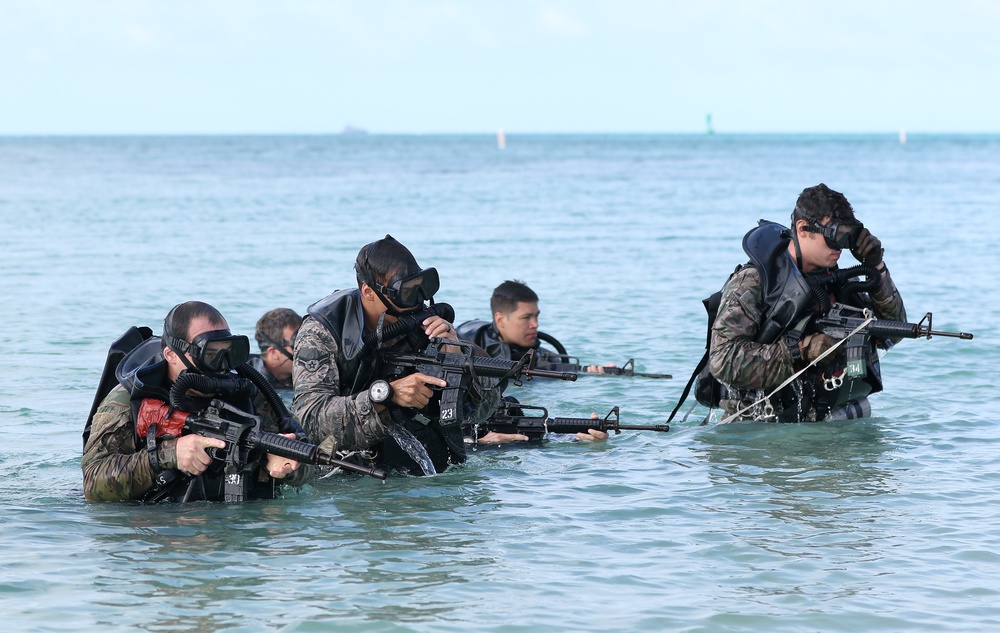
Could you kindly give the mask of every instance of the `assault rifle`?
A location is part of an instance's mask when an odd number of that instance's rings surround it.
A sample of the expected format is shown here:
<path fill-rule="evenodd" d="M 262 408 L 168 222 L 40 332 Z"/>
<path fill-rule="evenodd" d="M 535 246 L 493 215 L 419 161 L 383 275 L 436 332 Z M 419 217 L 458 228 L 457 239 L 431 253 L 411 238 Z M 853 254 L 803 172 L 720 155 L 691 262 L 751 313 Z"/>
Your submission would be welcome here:
<path fill-rule="evenodd" d="M 376 468 L 369 468 L 336 458 L 322 450 L 316 445 L 261 430 L 262 419 L 214 398 L 206 409 L 189 415 L 184 424 L 185 431 L 203 436 L 223 440 L 226 444 L 226 448 L 209 448 L 208 453 L 215 459 L 225 462 L 225 502 L 239 502 L 246 498 L 250 483 L 246 479 L 264 452 L 307 464 L 336 466 L 344 470 L 362 473 L 383 480 L 387 478 L 385 472 Z M 245 421 L 236 421 L 224 419 L 219 415 L 223 410 Z"/>
<path fill-rule="evenodd" d="M 538 369 L 534 367 L 535 356 L 532 349 L 518 361 L 475 355 L 475 344 L 436 337 L 431 339 L 423 353 L 388 354 L 385 359 L 386 373 L 382 376 L 389 381 L 417 372 L 444 380 L 447 384 L 442 387 L 431 387 L 441 391 L 439 407 L 440 425 L 447 426 L 460 423 L 466 394 L 470 395 L 473 401 L 479 401 L 483 397 L 475 381 L 478 376 L 497 378 L 501 380 L 511 380 L 517 385 L 521 385 L 521 378 L 546 377 L 575 381 L 578 376 L 574 373 Z M 452 352 L 443 350 L 445 346 L 454 346 L 460 350 Z"/>
<path fill-rule="evenodd" d="M 555 337 L 538 330 L 537 335 L 539 339 L 552 345 L 555 349 L 555 354 L 547 353 L 537 362 L 544 363 L 544 369 L 564 372 L 591 373 L 587 371 L 587 365 L 582 365 L 577 357 L 568 355 L 564 346 Z M 668 374 L 639 372 L 635 370 L 634 359 L 628 359 L 621 367 L 591 364 L 590 366 L 600 367 L 602 371 L 593 373 L 597 375 L 636 376 L 659 379 L 669 379 L 673 376 Z"/>
<path fill-rule="evenodd" d="M 637 376 L 658 379 L 671 379 L 672 375 L 668 374 L 640 372 L 635 370 L 634 359 L 630 359 L 621 366 L 589 365 L 601 368 L 600 372 L 587 372 L 587 365 L 582 365 L 577 357 L 561 354 L 548 354 L 539 362 L 544 363 L 546 368 L 554 371 L 583 373 L 596 375 L 633 376 Z"/>
<path fill-rule="evenodd" d="M 935 331 L 932 325 L 932 313 L 928 312 L 920 322 L 912 323 L 888 320 L 875 319 L 864 325 L 874 315 L 869 309 L 860 309 L 839 303 L 835 303 L 826 316 L 816 319 L 816 324 L 823 333 L 838 341 L 846 339 L 847 375 L 851 377 L 862 377 L 868 374 L 865 367 L 865 338 L 872 337 L 877 340 L 885 340 L 895 338 L 929 338 L 936 336 L 952 337 L 967 340 L 973 339 L 973 334 L 961 332 Z"/>
<path fill-rule="evenodd" d="M 669 431 L 669 425 L 624 425 L 620 423 L 619 407 L 615 405 L 603 419 L 549 417 L 547 409 L 540 406 L 526 405 L 514 402 L 502 401 L 493 416 L 484 422 L 472 426 L 473 431 L 485 430 L 491 432 L 527 435 L 531 441 L 541 440 L 547 433 L 573 434 L 591 429 L 618 434 L 623 430 L 653 431 L 664 432 Z"/>

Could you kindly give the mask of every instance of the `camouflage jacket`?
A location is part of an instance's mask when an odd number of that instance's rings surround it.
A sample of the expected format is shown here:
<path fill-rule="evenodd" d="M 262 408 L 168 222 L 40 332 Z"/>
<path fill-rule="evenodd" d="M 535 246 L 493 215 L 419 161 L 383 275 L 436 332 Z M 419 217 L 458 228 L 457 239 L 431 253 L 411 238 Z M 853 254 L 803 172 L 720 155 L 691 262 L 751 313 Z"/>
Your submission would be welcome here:
<path fill-rule="evenodd" d="M 110 392 L 101 403 L 94 417 L 92 429 L 81 460 L 85 496 L 93 501 L 140 500 L 153 487 L 155 475 L 144 443 L 137 436 L 129 392 L 120 384 Z M 162 469 L 176 469 L 176 438 L 163 438 L 158 443 L 157 453 Z M 255 411 L 264 419 L 264 431 L 277 432 L 277 417 L 262 395 L 258 393 L 254 400 Z M 311 466 L 301 465 L 294 473 L 280 482 L 300 486 L 308 480 L 312 472 Z M 260 467 L 257 474 L 261 482 L 269 478 L 266 468 Z"/>
<path fill-rule="evenodd" d="M 361 450 L 369 448 L 386 437 L 385 424 L 390 420 L 387 412 L 378 413 L 370 400 L 366 385 L 357 393 L 341 393 L 339 369 L 336 360 L 339 350 L 336 340 L 324 325 L 310 316 L 305 319 L 296 337 L 293 382 L 295 386 L 292 408 L 293 415 L 303 426 L 312 441 L 331 453 L 340 450 Z"/>
<path fill-rule="evenodd" d="M 723 384 L 748 389 L 771 391 L 806 364 L 802 361 L 794 361 L 788 342 L 782 337 L 770 344 L 756 343 L 755 338 L 765 319 L 767 308 L 764 299 L 760 273 L 752 266 L 745 266 L 731 277 L 724 287 L 718 313 L 712 329 L 709 357 L 709 371 Z M 889 274 L 888 267 L 882 271 L 882 286 L 869 296 L 872 308 L 878 318 L 905 321 L 905 311 L 902 299 Z M 729 413 L 735 412 L 735 404 L 723 401 L 723 407 Z"/>

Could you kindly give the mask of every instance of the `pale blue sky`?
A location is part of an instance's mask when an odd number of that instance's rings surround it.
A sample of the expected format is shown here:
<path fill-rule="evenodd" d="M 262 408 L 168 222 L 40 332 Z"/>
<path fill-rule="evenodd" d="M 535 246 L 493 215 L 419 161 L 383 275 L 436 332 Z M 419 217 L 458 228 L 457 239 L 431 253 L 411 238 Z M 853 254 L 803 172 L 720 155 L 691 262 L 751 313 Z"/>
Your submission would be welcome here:
<path fill-rule="evenodd" d="M 1000 2 L 993 0 L 845 0 L 539 1 L 517 0 L 472 1 L 118 0 L 0 0 L 0 134 L 261 133 L 331 133 L 351 124 L 381 133 L 496 132 L 702 132 L 707 112 L 720 132 L 1000 132 Z"/>

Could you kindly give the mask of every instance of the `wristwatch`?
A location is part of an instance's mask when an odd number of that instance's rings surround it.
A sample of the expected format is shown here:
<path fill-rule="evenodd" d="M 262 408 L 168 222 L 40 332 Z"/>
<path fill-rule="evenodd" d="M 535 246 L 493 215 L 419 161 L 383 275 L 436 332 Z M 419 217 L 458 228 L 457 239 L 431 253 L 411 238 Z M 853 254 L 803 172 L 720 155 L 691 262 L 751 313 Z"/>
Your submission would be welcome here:
<path fill-rule="evenodd" d="M 387 381 L 379 379 L 373 382 L 369 389 L 369 396 L 372 403 L 383 403 L 391 399 L 393 391 L 391 386 Z"/>

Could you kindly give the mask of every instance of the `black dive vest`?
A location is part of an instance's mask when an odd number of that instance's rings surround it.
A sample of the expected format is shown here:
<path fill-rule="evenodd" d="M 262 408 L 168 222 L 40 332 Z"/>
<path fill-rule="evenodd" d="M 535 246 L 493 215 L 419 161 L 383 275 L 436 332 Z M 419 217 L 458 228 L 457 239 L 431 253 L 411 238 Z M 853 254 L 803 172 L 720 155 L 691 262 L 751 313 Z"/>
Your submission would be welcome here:
<path fill-rule="evenodd" d="M 366 349 L 363 341 L 364 321 L 360 290 L 356 289 L 339 290 L 308 307 L 308 314 L 322 324 L 335 339 L 339 352 L 335 360 L 338 367 L 340 395 L 345 396 L 355 394 L 366 388 L 375 380 L 377 359 L 375 354 Z"/>
<path fill-rule="evenodd" d="M 364 317 L 359 288 L 337 291 L 308 307 L 308 314 L 325 326 L 337 343 L 339 352 L 335 360 L 338 368 L 340 396 L 350 396 L 368 388 L 373 381 L 379 377 L 379 357 L 375 349 L 364 345 Z M 397 407 L 390 407 L 391 417 L 415 436 L 424 447 L 438 472 L 444 471 L 450 463 L 463 463 L 467 458 L 460 424 L 442 429 L 437 416 L 426 423 L 417 418 L 424 418 Z M 390 437 L 378 444 L 379 459 L 387 468 L 406 468 L 415 474 L 422 473 L 414 460 Z"/>
<path fill-rule="evenodd" d="M 129 393 L 133 422 L 137 424 L 142 401 L 147 398 L 169 403 L 169 384 L 166 360 L 163 360 L 161 338 L 154 336 L 147 339 L 124 357 L 115 370 L 116 377 Z M 197 478 L 182 477 L 174 470 L 172 475 L 157 477 L 158 483 L 146 496 L 145 501 L 220 500 L 225 499 L 225 482 L 224 463 L 214 460 L 207 470 Z M 251 479 L 248 499 L 274 498 L 276 489 L 269 477 L 265 482 L 259 482 L 259 473 L 256 469 L 245 476 Z M 228 403 L 244 411 L 254 413 L 252 398 L 247 398 L 245 401 Z M 145 446 L 147 439 L 136 434 L 137 446 Z M 228 412 L 222 411 L 220 417 L 229 418 Z"/>
<path fill-rule="evenodd" d="M 761 220 L 758 226 L 747 233 L 742 246 L 761 277 L 763 299 L 767 307 L 763 324 L 755 338 L 756 342 L 770 344 L 798 326 L 802 320 L 813 314 L 814 294 L 809 284 L 787 250 L 791 239 L 790 231 L 777 223 Z M 776 396 L 784 403 L 786 409 L 779 416 L 780 421 L 798 421 L 805 410 L 815 408 L 819 420 L 834 408 L 856 401 L 882 389 L 879 362 L 874 342 L 870 342 L 866 351 L 868 355 L 868 374 L 865 378 L 845 379 L 841 387 L 828 390 L 823 387 L 823 366 L 813 367 L 801 377 Z M 817 331 L 811 328 L 801 334 Z"/>
<path fill-rule="evenodd" d="M 761 220 L 758 227 L 747 233 L 743 240 L 743 247 L 750 259 L 750 263 L 757 269 L 761 277 L 763 298 L 767 309 L 764 322 L 755 339 L 756 342 L 768 344 L 774 342 L 783 334 L 794 327 L 807 313 L 813 300 L 812 291 L 787 249 L 791 239 L 788 229 L 776 223 Z"/>

